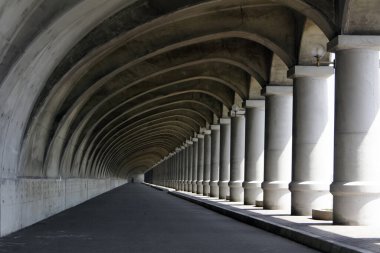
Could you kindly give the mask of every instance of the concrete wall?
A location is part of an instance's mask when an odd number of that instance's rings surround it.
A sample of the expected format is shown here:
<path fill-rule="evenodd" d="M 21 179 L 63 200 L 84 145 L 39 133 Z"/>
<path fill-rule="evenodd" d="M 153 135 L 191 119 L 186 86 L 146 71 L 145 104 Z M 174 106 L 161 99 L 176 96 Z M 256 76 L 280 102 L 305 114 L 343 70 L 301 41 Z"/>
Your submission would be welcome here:
<path fill-rule="evenodd" d="M 59 179 L 41 179 L 20 178 L 16 179 L 1 179 L 0 188 L 0 195 L 1 199 L 0 208 L 0 236 L 3 236 L 37 222 L 64 210 L 79 204 L 87 200 L 121 185 L 127 183 L 127 180 L 115 179 L 83 179 L 79 178 Z"/>

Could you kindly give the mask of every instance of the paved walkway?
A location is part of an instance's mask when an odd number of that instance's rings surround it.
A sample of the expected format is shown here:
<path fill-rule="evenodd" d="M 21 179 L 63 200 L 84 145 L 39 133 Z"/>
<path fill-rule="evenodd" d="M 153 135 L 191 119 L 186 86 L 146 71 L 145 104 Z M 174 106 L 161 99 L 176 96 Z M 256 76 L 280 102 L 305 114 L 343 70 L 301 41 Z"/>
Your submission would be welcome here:
<path fill-rule="evenodd" d="M 278 236 L 239 222 L 189 202 L 141 184 L 127 184 L 27 228 L 0 239 L 0 252 L 34 252 L 38 253 L 47 252 L 51 253 L 66 252 L 74 253 L 79 252 L 108 252 L 112 253 L 121 252 L 189 252 L 193 253 L 204 252 L 220 253 L 225 252 L 266 252 L 270 253 L 281 252 L 317 252 L 304 246 Z"/>
<path fill-rule="evenodd" d="M 314 220 L 309 216 L 292 216 L 288 211 L 274 210 L 264 210 L 264 208 L 245 205 L 241 202 L 234 202 L 223 200 L 216 198 L 203 196 L 192 193 L 180 191 L 173 191 L 172 189 L 151 185 L 167 191 L 172 195 L 179 197 L 208 208 L 222 214 L 255 226 L 301 243 L 324 252 L 354 253 L 380 253 L 380 226 L 347 226 L 333 225 L 331 221 Z"/>

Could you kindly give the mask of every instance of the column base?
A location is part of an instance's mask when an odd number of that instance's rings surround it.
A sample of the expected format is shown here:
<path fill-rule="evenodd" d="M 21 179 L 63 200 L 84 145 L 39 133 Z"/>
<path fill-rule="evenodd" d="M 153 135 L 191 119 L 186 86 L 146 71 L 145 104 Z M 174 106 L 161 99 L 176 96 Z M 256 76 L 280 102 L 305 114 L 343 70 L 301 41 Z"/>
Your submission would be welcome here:
<path fill-rule="evenodd" d="M 235 202 L 243 202 L 244 198 L 244 193 L 242 185 L 243 182 L 241 181 L 230 181 L 228 184 L 230 191 L 230 201 Z"/>
<path fill-rule="evenodd" d="M 197 182 L 196 181 L 192 181 L 191 186 L 192 184 L 191 192 L 193 193 L 197 193 Z"/>
<path fill-rule="evenodd" d="M 310 216 L 312 213 L 312 209 L 332 209 L 332 196 L 329 191 L 329 185 L 319 182 L 303 181 L 305 182 L 292 182 L 288 185 L 291 192 L 291 214 L 293 215 Z"/>
<path fill-rule="evenodd" d="M 218 181 L 210 181 L 210 197 L 219 197 L 219 190 Z"/>
<path fill-rule="evenodd" d="M 288 188 L 288 182 L 270 181 L 272 182 L 264 182 L 262 183 L 263 195 L 264 196 L 263 201 L 263 207 L 264 209 L 275 210 L 290 210 L 291 204 L 291 194 Z"/>
<path fill-rule="evenodd" d="M 247 182 L 243 182 L 244 196 L 244 204 L 247 205 L 256 205 L 256 201 L 263 201 L 263 192 L 261 187 L 262 181 L 249 181 Z"/>
<path fill-rule="evenodd" d="M 188 192 L 192 192 L 192 190 L 193 186 L 191 181 L 188 181 Z"/>
<path fill-rule="evenodd" d="M 197 181 L 197 189 L 196 193 L 199 194 L 203 195 L 203 181 Z"/>
<path fill-rule="evenodd" d="M 191 192 L 191 185 L 188 180 L 185 180 L 185 191 L 190 192 Z"/>
<path fill-rule="evenodd" d="M 373 182 L 335 182 L 330 185 L 330 190 L 333 195 L 333 223 L 339 225 L 343 225 L 380 226 L 380 221 L 379 211 L 380 209 L 380 185 Z"/>
<path fill-rule="evenodd" d="M 206 196 L 210 196 L 210 181 L 208 180 L 204 181 L 203 182 L 203 195 Z"/>
<path fill-rule="evenodd" d="M 228 181 L 220 181 L 218 182 L 219 190 L 219 199 L 228 199 L 229 197 L 229 192 Z"/>

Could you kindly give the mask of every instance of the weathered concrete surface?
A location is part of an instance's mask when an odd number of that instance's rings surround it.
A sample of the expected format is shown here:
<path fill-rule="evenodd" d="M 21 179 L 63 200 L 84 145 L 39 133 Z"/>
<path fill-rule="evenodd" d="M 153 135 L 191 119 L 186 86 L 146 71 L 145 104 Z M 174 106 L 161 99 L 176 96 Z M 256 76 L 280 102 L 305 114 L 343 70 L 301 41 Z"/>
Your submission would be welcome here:
<path fill-rule="evenodd" d="M 140 184 L 128 184 L 123 186 L 55 216 L 26 229 L 0 239 L 0 251 L 16 253 L 20 252 L 74 252 L 173 252 L 312 252 L 316 251 L 282 238 L 236 221 L 165 193 Z"/>
<path fill-rule="evenodd" d="M 0 207 L 1 221 L 1 236 L 5 235 L 35 223 L 48 217 L 85 201 L 110 190 L 125 183 L 125 180 L 113 179 L 83 179 L 79 178 L 65 179 L 36 179 L 20 178 L 18 179 L 4 179 L 0 181 L 1 203 Z"/>

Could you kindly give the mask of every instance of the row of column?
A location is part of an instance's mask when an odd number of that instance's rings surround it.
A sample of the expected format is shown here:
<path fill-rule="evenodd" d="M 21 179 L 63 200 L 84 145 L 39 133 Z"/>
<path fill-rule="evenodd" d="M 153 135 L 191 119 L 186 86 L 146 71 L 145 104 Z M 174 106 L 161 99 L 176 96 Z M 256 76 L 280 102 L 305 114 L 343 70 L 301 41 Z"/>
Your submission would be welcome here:
<path fill-rule="evenodd" d="M 188 141 L 157 166 L 157 183 L 182 190 L 233 201 L 244 201 L 244 204 L 262 206 L 266 209 L 290 209 L 293 215 L 310 215 L 312 209 L 333 208 L 333 219 L 335 224 L 368 225 L 380 224 L 377 213 L 380 208 L 380 157 L 377 153 L 380 149 L 379 107 L 380 103 L 379 56 L 376 39 L 367 37 L 364 45 L 357 36 L 340 36 L 329 43 L 329 50 L 336 52 L 335 88 L 333 82 L 328 82 L 328 78 L 334 74 L 333 67 L 296 66 L 289 70 L 288 76 L 294 80 L 293 87 L 269 85 L 263 90 L 264 100 L 248 100 L 244 102 L 244 110 L 232 111 L 229 118 L 221 118 L 217 124 Z"/>

